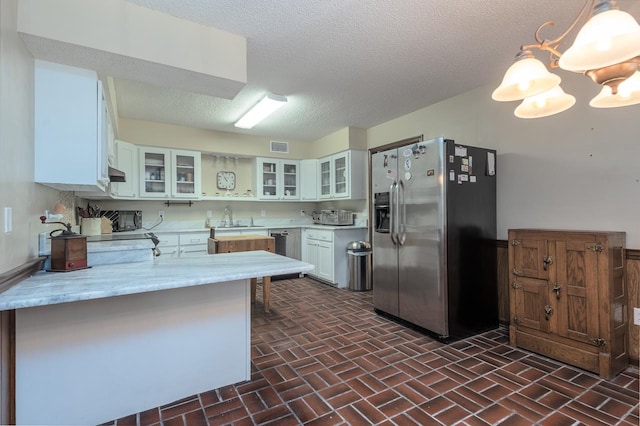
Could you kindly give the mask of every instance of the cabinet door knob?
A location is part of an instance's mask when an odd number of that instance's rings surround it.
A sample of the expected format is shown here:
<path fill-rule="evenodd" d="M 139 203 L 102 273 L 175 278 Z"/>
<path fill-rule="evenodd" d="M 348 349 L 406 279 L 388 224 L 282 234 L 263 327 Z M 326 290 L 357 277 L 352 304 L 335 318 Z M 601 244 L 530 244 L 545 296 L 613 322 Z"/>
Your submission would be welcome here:
<path fill-rule="evenodd" d="M 558 299 L 559 301 L 560 297 L 561 289 L 563 288 L 556 283 L 555 282 L 553 289 L 552 287 L 552 291 L 556 293 L 556 299 Z"/>

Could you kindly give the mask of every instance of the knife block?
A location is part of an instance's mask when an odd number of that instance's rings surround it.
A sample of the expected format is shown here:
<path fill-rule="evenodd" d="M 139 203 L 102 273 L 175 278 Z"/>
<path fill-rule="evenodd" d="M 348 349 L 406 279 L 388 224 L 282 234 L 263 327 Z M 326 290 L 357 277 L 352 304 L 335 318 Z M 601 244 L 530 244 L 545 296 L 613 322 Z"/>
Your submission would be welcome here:
<path fill-rule="evenodd" d="M 88 268 L 87 261 L 87 241 L 86 236 L 77 235 L 75 236 L 53 237 L 51 240 L 51 267 L 48 271 L 55 272 L 66 272 Z"/>

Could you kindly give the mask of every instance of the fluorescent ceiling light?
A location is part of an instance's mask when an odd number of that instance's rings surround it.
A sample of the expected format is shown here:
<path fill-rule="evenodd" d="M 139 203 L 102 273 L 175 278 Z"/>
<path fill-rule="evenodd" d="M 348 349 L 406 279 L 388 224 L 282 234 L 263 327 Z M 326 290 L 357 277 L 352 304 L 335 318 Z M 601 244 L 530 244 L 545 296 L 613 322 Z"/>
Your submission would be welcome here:
<path fill-rule="evenodd" d="M 287 97 L 270 93 L 259 102 L 234 124 L 235 126 L 241 128 L 249 129 L 253 127 L 272 113 L 281 107 L 287 102 Z"/>

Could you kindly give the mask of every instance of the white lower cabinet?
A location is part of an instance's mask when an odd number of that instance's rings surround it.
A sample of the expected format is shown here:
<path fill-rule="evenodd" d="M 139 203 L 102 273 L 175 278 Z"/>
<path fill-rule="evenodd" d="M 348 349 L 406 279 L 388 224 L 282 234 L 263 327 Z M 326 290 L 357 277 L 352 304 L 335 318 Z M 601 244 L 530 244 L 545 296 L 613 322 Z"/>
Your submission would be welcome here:
<path fill-rule="evenodd" d="M 161 250 L 161 256 L 176 258 L 207 254 L 207 244 L 210 232 L 206 232 L 193 232 L 171 233 L 156 233 L 159 240 L 158 248 Z"/>
<path fill-rule="evenodd" d="M 307 274 L 341 288 L 346 288 L 348 285 L 348 263 L 346 247 L 349 242 L 357 240 L 364 240 L 366 237 L 366 229 L 362 228 L 336 229 L 329 229 L 307 228 L 303 230 L 302 245 L 302 261 L 313 264 L 316 268 Z"/>
<path fill-rule="evenodd" d="M 181 233 L 179 236 L 179 257 L 188 257 L 207 254 L 207 245 L 209 236 L 209 232 L 199 232 L 197 233 Z"/>
<path fill-rule="evenodd" d="M 160 250 L 161 256 L 168 257 L 179 257 L 179 234 L 175 233 L 170 234 L 160 233 L 155 233 L 159 240 L 157 247 Z"/>
<path fill-rule="evenodd" d="M 331 242 L 319 241 L 317 243 L 317 262 L 316 266 L 318 275 L 321 278 L 337 284 L 334 273 L 333 266 L 334 268 L 333 253 L 333 245 Z"/>

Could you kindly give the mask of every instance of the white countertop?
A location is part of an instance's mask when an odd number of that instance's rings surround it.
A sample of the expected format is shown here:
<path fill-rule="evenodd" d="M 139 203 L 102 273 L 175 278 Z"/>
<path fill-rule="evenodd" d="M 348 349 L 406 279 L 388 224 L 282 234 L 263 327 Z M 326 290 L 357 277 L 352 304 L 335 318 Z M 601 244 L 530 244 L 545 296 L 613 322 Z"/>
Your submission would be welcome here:
<path fill-rule="evenodd" d="M 307 225 L 302 228 L 329 230 L 342 230 L 363 229 L 367 229 L 367 226 L 351 225 L 335 226 L 337 225 L 327 225 L 315 224 L 311 225 Z"/>
<path fill-rule="evenodd" d="M 92 268 L 70 272 L 39 272 L 15 285 L 0 295 L 0 310 L 16 309 L 48 305 L 178 288 L 267 276 L 309 271 L 315 269 L 311 264 L 264 251 L 251 251 L 181 258 L 158 257 L 152 262 L 147 262 L 97 266 Z"/>
<path fill-rule="evenodd" d="M 367 226 L 354 225 L 344 226 L 323 225 L 317 224 L 309 224 L 301 225 L 297 224 L 295 225 L 273 225 L 265 226 L 231 227 L 213 227 L 216 233 L 221 233 L 237 231 L 259 231 L 261 230 L 266 231 L 274 229 L 290 229 L 295 228 L 306 229 L 304 228 L 331 230 L 333 230 L 367 229 Z M 173 229 L 157 229 L 152 231 L 155 235 L 170 233 L 183 233 L 210 232 L 210 228 L 177 228 Z M 130 231 L 133 233 L 137 231 Z"/>
<path fill-rule="evenodd" d="M 355 224 L 351 226 L 336 226 L 313 224 L 310 218 L 290 219 L 273 219 L 265 220 L 261 218 L 256 218 L 254 222 L 254 226 L 228 227 L 219 227 L 217 221 L 211 222 L 217 232 L 250 231 L 267 231 L 271 229 L 313 228 L 333 230 L 348 229 L 367 229 L 367 219 L 355 219 Z M 133 233 L 150 232 L 157 234 L 168 233 L 209 232 L 210 228 L 206 228 L 203 221 L 166 221 L 156 225 L 152 223 L 143 222 L 144 229 L 129 232 Z M 249 224 L 249 220 L 243 218 L 238 221 L 243 225 Z"/>
<path fill-rule="evenodd" d="M 105 241 L 87 242 L 87 252 L 98 252 L 121 251 L 131 250 L 148 249 L 153 249 L 155 245 L 150 239 L 143 240 L 131 240 L 109 241 Z M 50 252 L 45 254 L 49 256 Z"/>
<path fill-rule="evenodd" d="M 115 240 L 93 241 L 87 241 L 87 253 L 118 252 L 130 250 L 153 249 L 155 246 L 151 239 L 134 239 L 130 240 Z M 40 241 L 39 252 L 39 256 L 49 256 L 51 253 L 51 238 L 47 238 Z M 139 232 L 135 234 L 140 234 Z"/>

